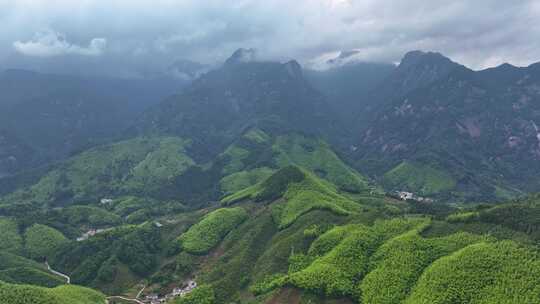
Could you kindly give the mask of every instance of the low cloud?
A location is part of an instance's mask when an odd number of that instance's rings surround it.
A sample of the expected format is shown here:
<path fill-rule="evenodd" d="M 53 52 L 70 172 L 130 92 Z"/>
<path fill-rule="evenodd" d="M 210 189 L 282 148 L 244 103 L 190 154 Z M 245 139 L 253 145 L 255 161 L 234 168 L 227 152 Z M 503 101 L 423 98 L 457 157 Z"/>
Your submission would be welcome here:
<path fill-rule="evenodd" d="M 296 59 L 305 66 L 324 68 L 328 60 L 337 57 L 341 51 L 355 51 L 354 55 L 339 61 L 358 60 L 376 62 L 399 62 L 405 52 L 415 49 L 437 51 L 471 68 L 480 69 L 508 62 L 515 65 L 524 66 L 540 60 L 540 13 L 539 0 L 506 1 L 494 0 L 407 0 L 269 0 L 227 0 L 187 1 L 154 0 L 151 4 L 143 0 L 117 0 L 104 3 L 99 0 L 30 0 L 0 1 L 0 66 L 32 68 L 39 64 L 45 70 L 66 66 L 65 61 L 76 71 L 101 70 L 105 73 L 130 74 L 134 71 L 166 68 L 179 59 L 186 59 L 208 64 L 222 63 L 239 47 L 258 49 L 259 59 L 284 61 Z M 56 30 L 42 33 L 29 40 L 35 32 L 45 27 Z M 67 54 L 80 56 L 61 56 Z"/>
<path fill-rule="evenodd" d="M 64 55 L 99 56 L 103 54 L 107 44 L 107 40 L 104 38 L 93 38 L 87 47 L 85 47 L 70 43 L 63 34 L 51 30 L 47 30 L 35 34 L 33 39 L 25 42 L 20 41 L 16 41 L 12 44 L 16 51 L 27 56 L 44 57 L 51 57 Z"/>

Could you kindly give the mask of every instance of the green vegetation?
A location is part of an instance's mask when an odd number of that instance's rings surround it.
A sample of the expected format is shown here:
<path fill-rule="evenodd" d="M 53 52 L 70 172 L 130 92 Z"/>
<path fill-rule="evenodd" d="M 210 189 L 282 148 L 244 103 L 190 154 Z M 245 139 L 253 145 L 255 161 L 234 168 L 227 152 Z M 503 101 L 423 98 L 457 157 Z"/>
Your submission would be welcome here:
<path fill-rule="evenodd" d="M 0 239 L 0 251 L 4 250 L 15 253 L 19 253 L 22 248 L 22 238 L 19 233 L 19 229 L 17 223 L 13 220 L 8 218 L 4 218 L 0 217 L 0 230 L 1 234 Z"/>
<path fill-rule="evenodd" d="M 199 278 L 204 282 L 211 283 L 214 288 L 217 303 L 225 303 L 231 300 L 237 300 L 238 290 L 246 287 L 250 280 L 250 274 L 257 263 L 257 258 L 263 253 L 268 242 L 276 231 L 275 226 L 269 213 L 265 213 L 259 216 L 250 218 L 228 234 L 223 241 L 220 247 L 224 251 L 223 255 L 216 259 L 214 266 L 206 273 Z"/>
<path fill-rule="evenodd" d="M 417 228 L 390 240 L 384 244 L 379 248 L 371 259 L 370 266 L 371 270 L 362 281 L 360 286 L 362 303 L 385 304 L 399 303 L 405 299 L 425 268 L 440 257 L 444 256 L 473 243 L 478 242 L 481 238 L 474 235 L 463 233 L 454 234 L 446 237 L 426 239 L 421 237 Z"/>
<path fill-rule="evenodd" d="M 135 189 L 143 188 L 149 185 L 159 188 L 160 184 L 169 182 L 170 180 L 184 172 L 190 167 L 196 164 L 191 158 L 187 156 L 185 148 L 189 145 L 189 141 L 186 141 L 179 138 L 168 137 L 160 139 L 157 147 L 146 155 L 145 158 L 134 167 L 131 172 L 132 176 L 128 187 Z"/>
<path fill-rule="evenodd" d="M 235 227 L 244 221 L 248 217 L 247 212 L 242 208 L 236 207 L 234 208 L 222 208 L 214 211 L 205 216 L 201 221 L 190 228 L 186 233 L 182 234 L 179 240 L 183 249 L 191 253 L 198 254 L 206 253 L 217 245 L 223 238 L 228 233 Z"/>
<path fill-rule="evenodd" d="M 115 226 L 121 224 L 122 220 L 119 216 L 106 210 L 100 208 L 89 206 L 72 206 L 62 210 L 62 218 L 61 222 L 66 223 L 77 226 L 82 225 L 88 225 L 92 227 Z"/>
<path fill-rule="evenodd" d="M 250 151 L 236 145 L 232 145 L 221 155 L 228 158 L 229 162 L 223 169 L 223 173 L 225 175 L 240 171 L 244 168 L 243 161 L 245 159 L 250 155 Z"/>
<path fill-rule="evenodd" d="M 306 304 L 368 303 L 373 304 L 452 304 L 525 303 L 540 304 L 540 194 L 499 205 L 465 205 L 469 201 L 481 202 L 522 195 L 520 190 L 537 188 L 534 177 L 538 172 L 527 140 L 532 127 L 524 128 L 511 139 L 512 152 L 489 148 L 508 141 L 508 132 L 495 132 L 484 123 L 493 118 L 484 115 L 476 101 L 493 85 L 487 71 L 473 83 L 458 86 L 456 94 L 438 94 L 434 88 L 413 90 L 385 105 L 377 98 L 370 125 L 343 130 L 340 124 L 356 115 L 351 111 L 335 122 L 323 97 L 302 78 L 301 68 L 295 63 L 233 63 L 239 52 L 221 69 L 210 71 L 191 87 L 145 113 L 129 130 L 118 134 L 121 141 L 80 136 L 83 143 L 71 136 L 68 141 L 78 152 L 62 162 L 63 154 L 47 155 L 48 148 L 29 151 L 10 134 L 1 135 L 8 148 L 0 160 L 2 174 L 0 208 L 0 304 L 105 304 L 103 294 L 74 286 L 64 286 L 65 280 L 46 269 L 44 259 L 55 269 L 70 276 L 72 283 L 84 285 L 106 293 L 134 298 L 144 285 L 144 293 L 166 294 L 186 280 L 195 280 L 199 287 L 187 296 L 169 301 L 182 304 L 234 303 L 239 304 L 285 303 Z M 491 104 L 509 113 L 531 105 L 521 93 L 529 93 L 505 87 Z M 382 193 L 382 186 L 389 190 L 407 190 L 436 200 L 402 201 Z M 523 69 L 507 79 L 510 84 L 522 79 L 524 88 L 533 84 Z M 441 76 L 451 71 L 453 80 L 471 72 L 442 64 Z M 382 182 L 379 186 L 346 164 L 343 157 Z M 30 171 L 11 177 L 11 168 L 20 164 L 27 163 Z M 495 127 L 519 126 L 521 122 L 503 117 Z M 60 161 L 34 171 L 33 165 L 48 158 Z M 107 228 L 88 238 L 75 239 L 92 228 Z M 480 155 L 491 149 L 498 158 Z M 335 106 L 346 108 L 349 101 L 341 100 Z M 66 139 L 60 140 L 52 146 L 65 145 Z M 389 90 L 399 82 L 391 81 Z M 531 115 L 523 120 L 536 121 Z M 456 204 L 444 204 L 448 198 Z"/>
<path fill-rule="evenodd" d="M 19 284 L 29 284 L 46 287 L 55 287 L 60 285 L 65 284 L 65 279 L 50 273 L 42 269 L 29 267 L 19 267 L 15 268 L 11 268 L 4 270 L 0 270 L 0 280 L 8 283 Z"/>
<path fill-rule="evenodd" d="M 190 143 L 179 138 L 166 137 L 158 138 L 136 138 L 92 149 L 82 153 L 68 160 L 59 168 L 48 173 L 36 184 L 26 190 L 17 192 L 12 195 L 12 199 L 55 203 L 96 201 L 109 194 L 129 193 L 151 195 L 158 195 L 160 190 L 172 184 L 175 177 L 179 176 L 195 163 L 186 155 L 185 150 Z"/>
<path fill-rule="evenodd" d="M 425 220 L 419 219 L 404 220 L 397 219 L 389 221 L 377 222 L 371 227 L 360 225 L 344 228 L 333 228 L 340 230 L 336 232 L 331 230 L 322 236 L 323 240 L 309 250 L 313 253 L 324 253 L 320 256 L 315 255 L 313 263 L 304 269 L 290 274 L 288 281 L 295 286 L 316 292 L 320 292 L 330 296 L 358 296 L 357 282 L 367 274 L 369 267 L 369 260 L 374 251 L 387 239 L 420 225 L 425 225 Z M 328 251 L 328 247 L 321 244 L 332 244 L 337 243 L 335 247 Z"/>
<path fill-rule="evenodd" d="M 285 167 L 289 165 L 296 165 L 307 169 L 315 173 L 321 177 L 333 183 L 340 189 L 352 192 L 370 191 L 373 187 L 370 186 L 366 178 L 365 178 L 346 165 L 341 160 L 324 141 L 311 139 L 300 135 L 290 135 L 288 136 L 281 136 L 277 138 L 272 146 L 272 150 L 277 154 L 277 163 L 279 167 Z"/>
<path fill-rule="evenodd" d="M 496 243 L 480 243 L 471 245 L 453 254 L 435 261 L 422 275 L 412 293 L 405 303 L 433 303 L 438 304 L 449 303 L 540 303 L 540 264 L 537 253 L 530 249 L 522 247 L 510 240 Z"/>
<path fill-rule="evenodd" d="M 262 167 L 247 171 L 242 171 L 231 174 L 221 179 L 220 183 L 220 187 L 223 193 L 227 194 L 231 194 L 237 192 L 241 190 L 249 187 L 257 183 L 262 181 L 272 175 L 274 170 L 266 167 Z"/>
<path fill-rule="evenodd" d="M 36 259 L 48 257 L 55 253 L 55 251 L 68 241 L 61 232 L 53 228 L 44 225 L 38 224 L 34 224 L 26 230 L 24 235 L 25 239 L 25 250 L 29 256 Z"/>
<path fill-rule="evenodd" d="M 463 224 L 475 225 L 494 226 L 491 229 L 495 231 L 504 229 L 509 231 L 520 232 L 525 234 L 534 241 L 540 241 L 540 197 L 537 195 L 531 195 L 531 196 L 509 203 L 492 206 L 488 205 L 481 205 L 473 209 L 467 209 L 463 211 L 451 214 L 447 217 L 447 221 L 456 225 Z M 506 239 L 512 239 L 515 237 L 511 236 Z"/>
<path fill-rule="evenodd" d="M 86 288 L 72 285 L 55 287 L 51 289 L 27 285 L 18 285 L 5 283 L 0 281 L 0 303 L 19 304 L 104 304 L 106 299 L 104 295 L 96 291 Z"/>
<path fill-rule="evenodd" d="M 45 267 L 44 264 L 38 263 L 32 260 L 6 252 L 0 252 L 0 280 L 9 283 L 37 285 L 47 287 L 53 287 L 65 283 L 65 279 L 51 274 Z"/>
<path fill-rule="evenodd" d="M 527 200 L 515 203 L 501 205 L 479 211 L 478 220 L 483 222 L 501 225 L 515 230 L 524 232 L 530 235 L 535 239 L 540 240 L 540 198 L 534 197 Z"/>
<path fill-rule="evenodd" d="M 49 263 L 56 269 L 64 273 L 70 274 L 73 283 L 99 288 L 109 293 L 116 293 L 134 284 L 141 278 L 151 275 L 158 267 L 160 254 L 164 249 L 162 242 L 161 230 L 151 223 L 135 226 L 122 226 L 96 235 L 82 242 L 70 242 L 61 247 L 50 259 Z"/>
<path fill-rule="evenodd" d="M 446 172 L 436 168 L 434 168 L 424 164 L 414 163 L 408 161 L 404 161 L 393 169 L 384 174 L 382 182 L 387 188 L 412 191 L 424 195 L 432 195 L 451 190 L 456 187 L 456 182 L 452 176 Z"/>
<path fill-rule="evenodd" d="M 270 136 L 260 129 L 256 128 L 252 129 L 250 129 L 246 134 L 245 132 L 244 137 L 252 141 L 253 142 L 260 144 L 268 142 L 271 139 Z"/>
<path fill-rule="evenodd" d="M 25 267 L 34 268 L 44 269 L 42 264 L 24 257 L 7 252 L 3 251 L 0 251 L 0 269 L 3 270 L 11 268 L 21 268 Z"/>
<path fill-rule="evenodd" d="M 217 303 L 214 296 L 214 292 L 211 286 L 205 285 L 201 285 L 185 296 L 177 299 L 174 303 L 179 304 L 213 304 Z"/>
<path fill-rule="evenodd" d="M 285 135 L 273 137 L 259 129 L 254 128 L 247 132 L 224 152 L 221 156 L 225 163 L 222 172 L 226 176 L 221 179 L 220 185 L 222 192 L 227 195 L 253 185 L 267 177 L 274 171 L 291 165 L 295 165 L 304 168 L 333 183 L 342 190 L 353 192 L 368 192 L 376 189 L 369 184 L 368 180 L 346 165 L 331 149 L 325 141 L 314 139 L 300 135 Z"/>
<path fill-rule="evenodd" d="M 252 199 L 259 201 L 275 200 L 282 197 L 283 202 L 273 206 L 275 219 L 281 229 L 290 225 L 300 216 L 310 211 L 318 209 L 326 209 L 341 215 L 346 215 L 351 213 L 360 209 L 360 205 L 338 193 L 336 188 L 331 184 L 296 166 L 288 166 L 275 173 L 264 181 L 260 183 L 224 198 L 221 202 L 229 204 L 246 199 Z"/>
<path fill-rule="evenodd" d="M 447 216 L 446 220 L 451 223 L 456 222 L 470 222 L 476 220 L 478 217 L 478 212 L 458 212 L 460 213 L 455 213 L 448 216 Z"/>

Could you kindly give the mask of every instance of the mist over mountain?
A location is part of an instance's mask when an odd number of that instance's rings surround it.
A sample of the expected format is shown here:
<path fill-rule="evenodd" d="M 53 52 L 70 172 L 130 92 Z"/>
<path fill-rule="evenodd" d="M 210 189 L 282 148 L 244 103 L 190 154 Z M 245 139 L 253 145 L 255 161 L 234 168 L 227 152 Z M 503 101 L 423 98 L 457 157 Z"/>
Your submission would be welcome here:
<path fill-rule="evenodd" d="M 0 166 L 3 176 L 61 159 L 95 145 L 106 142 L 114 138 L 130 125 L 131 121 L 145 110 L 167 96 L 182 89 L 189 81 L 163 77 L 151 80 L 137 79 L 120 79 L 97 77 L 85 77 L 65 75 L 44 74 L 21 70 L 6 70 L 0 74 L 0 85 L 2 92 L 0 103 L 0 130 L 6 134 L 1 144 L 4 156 Z"/>
<path fill-rule="evenodd" d="M 136 134 L 164 134 L 190 138 L 194 149 L 198 150 L 201 157 L 208 155 L 213 156 L 249 128 L 257 127 L 273 130 L 276 134 L 288 132 L 299 132 L 322 136 L 337 132 L 341 127 L 332 113 L 333 111 L 324 95 L 314 89 L 304 77 L 301 66 L 295 61 L 283 63 L 256 61 L 253 50 L 239 49 L 228 59 L 222 67 L 204 74 L 179 94 L 168 98 L 142 115 L 132 126 Z"/>

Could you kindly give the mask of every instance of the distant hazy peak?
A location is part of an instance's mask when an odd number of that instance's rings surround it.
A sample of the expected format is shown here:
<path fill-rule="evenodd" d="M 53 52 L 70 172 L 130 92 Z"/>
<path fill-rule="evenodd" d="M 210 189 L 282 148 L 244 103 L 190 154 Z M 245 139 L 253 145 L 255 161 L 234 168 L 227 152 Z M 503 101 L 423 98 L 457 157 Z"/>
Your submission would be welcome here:
<path fill-rule="evenodd" d="M 256 50 L 252 48 L 247 49 L 243 48 L 241 48 L 237 50 L 226 60 L 225 64 L 232 64 L 241 63 L 252 62 L 256 60 Z"/>
<path fill-rule="evenodd" d="M 168 67 L 168 73 L 178 78 L 189 80 L 192 80 L 198 77 L 202 74 L 210 70 L 211 67 L 191 60 L 180 59 L 175 61 L 172 65 Z"/>
<path fill-rule="evenodd" d="M 440 65 L 444 65 L 446 66 L 453 65 L 457 66 L 458 64 L 454 62 L 447 57 L 437 52 L 426 52 L 415 50 L 416 51 L 411 51 L 405 54 L 401 61 L 399 65 L 399 69 L 406 69 L 412 66 L 419 65 L 419 64 L 424 65 L 429 65 L 433 66 Z"/>
<path fill-rule="evenodd" d="M 301 65 L 295 60 L 291 60 L 287 62 L 284 65 L 290 75 L 295 78 L 299 78 L 303 77 L 303 74 Z"/>

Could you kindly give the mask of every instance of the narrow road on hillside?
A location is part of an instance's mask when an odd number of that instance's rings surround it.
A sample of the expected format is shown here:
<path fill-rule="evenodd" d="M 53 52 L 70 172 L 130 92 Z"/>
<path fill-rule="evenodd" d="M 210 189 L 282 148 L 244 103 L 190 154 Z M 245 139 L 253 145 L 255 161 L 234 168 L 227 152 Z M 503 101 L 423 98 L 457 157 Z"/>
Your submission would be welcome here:
<path fill-rule="evenodd" d="M 140 304 L 145 304 L 145 303 L 137 299 L 131 299 L 120 296 L 109 296 L 111 297 L 107 297 L 107 299 L 118 299 L 126 301 L 133 302 Z"/>
<path fill-rule="evenodd" d="M 51 268 L 48 262 L 46 260 L 45 264 L 49 272 L 53 273 L 54 274 L 62 277 L 66 279 L 66 283 L 69 284 L 70 284 L 71 280 L 69 276 L 65 274 L 59 272 Z"/>
<path fill-rule="evenodd" d="M 139 299 L 141 295 L 146 287 L 147 286 L 143 286 L 142 288 L 138 293 L 135 298 L 138 299 Z"/>

